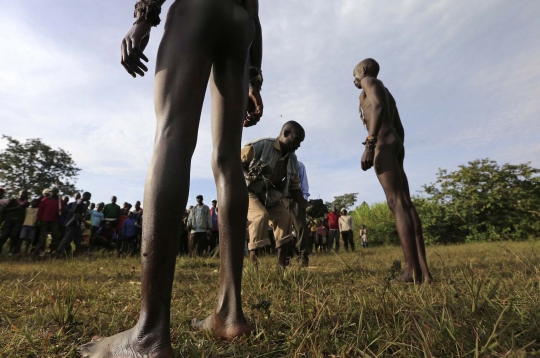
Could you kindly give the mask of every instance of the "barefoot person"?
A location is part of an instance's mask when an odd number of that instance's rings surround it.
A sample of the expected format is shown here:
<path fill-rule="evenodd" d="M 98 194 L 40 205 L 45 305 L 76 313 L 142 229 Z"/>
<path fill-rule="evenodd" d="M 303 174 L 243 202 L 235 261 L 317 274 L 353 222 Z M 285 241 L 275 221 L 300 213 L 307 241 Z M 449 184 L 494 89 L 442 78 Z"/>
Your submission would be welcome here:
<path fill-rule="evenodd" d="M 407 178 L 403 166 L 405 153 L 404 148 L 404 131 L 394 99 L 388 90 L 381 81 L 377 79 L 379 64 L 374 59 L 365 59 L 356 66 L 353 73 L 355 86 L 363 91 L 360 96 L 360 108 L 361 118 L 369 133 L 365 143 L 365 151 L 362 157 L 361 165 L 364 172 L 374 166 L 377 177 L 383 188 L 390 208 L 395 216 L 396 226 L 405 257 L 405 272 L 401 279 L 407 282 L 420 281 L 424 280 L 430 282 L 432 278 L 427 265 L 421 222 L 414 206 L 411 200 Z"/>
<path fill-rule="evenodd" d="M 195 148 L 202 106 L 209 78 L 212 98 L 213 168 L 220 206 L 221 265 L 218 298 L 215 310 L 206 320 L 193 322 L 195 328 L 208 331 L 221 338 L 230 339 L 250 332 L 252 328 L 247 321 L 241 308 L 241 278 L 243 266 L 243 252 L 248 200 L 240 159 L 242 126 L 254 124 L 263 113 L 259 92 L 262 82 L 261 64 L 262 46 L 257 0 L 180 0 L 174 2 L 168 11 L 164 34 L 158 52 L 155 80 L 155 101 L 157 120 L 154 153 L 147 179 L 144 196 L 145 205 L 142 246 L 141 309 L 138 322 L 132 329 L 108 338 L 97 339 L 81 348 L 82 355 L 89 357 L 174 357 L 170 340 L 170 306 L 176 254 L 176 238 L 179 233 L 181 218 L 188 199 L 191 159 Z M 159 14 L 164 0 L 141 0 L 136 5 L 136 22 L 122 42 L 122 64 L 133 77 L 142 76 L 148 69 L 140 60 L 148 61 L 143 51 L 148 43 L 151 27 L 160 24 Z M 248 106 L 248 87 L 250 83 L 249 98 L 252 106 Z M 251 112 L 246 118 L 246 108 Z"/>

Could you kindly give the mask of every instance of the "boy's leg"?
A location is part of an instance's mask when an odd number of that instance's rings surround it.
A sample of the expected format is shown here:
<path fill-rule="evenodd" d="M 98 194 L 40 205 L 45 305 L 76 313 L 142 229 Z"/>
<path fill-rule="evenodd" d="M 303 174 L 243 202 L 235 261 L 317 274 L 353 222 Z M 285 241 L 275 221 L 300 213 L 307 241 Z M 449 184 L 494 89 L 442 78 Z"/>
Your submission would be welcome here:
<path fill-rule="evenodd" d="M 243 248 L 247 221 L 248 203 L 248 195 L 240 157 L 242 134 L 248 95 L 248 52 L 254 33 L 254 23 L 243 8 L 235 7 L 235 17 L 228 43 L 223 43 L 222 52 L 214 62 L 211 79 L 213 148 L 212 165 L 220 206 L 219 232 L 221 237 L 220 248 L 220 256 L 221 266 L 218 299 L 214 312 L 203 321 L 194 321 L 193 326 L 198 329 L 207 330 L 222 338 L 231 338 L 251 332 L 251 327 L 244 316 L 241 299 L 241 282 L 243 266 Z"/>
<path fill-rule="evenodd" d="M 158 53 L 155 80 L 155 105 L 157 120 L 154 151 L 145 186 L 142 242 L 141 253 L 141 309 L 138 323 L 130 330 L 87 344 L 80 348 L 81 353 L 93 357 L 107 356 L 108 352 L 115 352 L 115 356 L 142 356 L 173 357 L 170 339 L 170 311 L 175 262 L 175 238 L 180 228 L 179 218 L 183 216 L 188 197 L 190 178 L 191 159 L 196 145 L 200 116 L 212 63 L 211 56 L 205 49 L 211 45 L 209 39 L 201 38 L 197 33 L 198 29 L 213 25 L 200 23 L 200 18 L 179 13 L 178 6 L 188 11 L 186 2 L 174 2 L 169 11 L 168 19 L 165 32 Z"/>

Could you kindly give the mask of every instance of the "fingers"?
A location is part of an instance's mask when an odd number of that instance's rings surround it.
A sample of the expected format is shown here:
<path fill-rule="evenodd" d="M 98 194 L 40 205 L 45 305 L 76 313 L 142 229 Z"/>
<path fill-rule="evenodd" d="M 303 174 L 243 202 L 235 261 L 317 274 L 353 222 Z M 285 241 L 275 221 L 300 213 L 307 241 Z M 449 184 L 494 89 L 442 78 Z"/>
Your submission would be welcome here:
<path fill-rule="evenodd" d="M 135 75 L 144 76 L 148 70 L 147 66 L 142 63 L 141 59 L 148 62 L 148 59 L 142 52 L 139 47 L 134 47 L 134 42 L 128 35 L 123 41 L 121 47 L 121 64 L 131 76 L 135 78 L 137 76 Z"/>

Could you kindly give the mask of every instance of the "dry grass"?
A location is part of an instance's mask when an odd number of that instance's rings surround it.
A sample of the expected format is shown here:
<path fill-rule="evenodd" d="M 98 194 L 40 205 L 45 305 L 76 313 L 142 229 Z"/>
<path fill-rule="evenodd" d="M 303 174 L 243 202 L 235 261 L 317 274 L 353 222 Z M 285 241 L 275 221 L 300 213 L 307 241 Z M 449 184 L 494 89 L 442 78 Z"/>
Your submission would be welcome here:
<path fill-rule="evenodd" d="M 283 277 L 276 274 L 273 257 L 263 258 L 258 272 L 248 264 L 244 270 L 243 297 L 245 313 L 256 326 L 253 336 L 232 342 L 223 342 L 193 331 L 189 324 L 190 318 L 209 315 L 215 301 L 219 267 L 217 259 L 178 259 L 173 296 L 172 338 L 178 357 L 465 357 L 540 357 L 540 263 L 538 242 L 520 243 L 492 243 L 428 248 L 428 256 L 436 282 L 432 285 L 406 285 L 394 281 L 402 256 L 400 248 L 372 248 L 351 253 L 313 255 L 310 269 L 298 269 L 295 265 Z M 138 259 L 118 259 L 101 253 L 89 258 L 35 262 L 24 259 L 10 261 L 4 256 L 0 261 L 0 357 L 76 357 L 76 347 L 90 340 L 93 335 L 110 335 L 131 327 L 136 321 L 139 307 L 140 267 Z"/>

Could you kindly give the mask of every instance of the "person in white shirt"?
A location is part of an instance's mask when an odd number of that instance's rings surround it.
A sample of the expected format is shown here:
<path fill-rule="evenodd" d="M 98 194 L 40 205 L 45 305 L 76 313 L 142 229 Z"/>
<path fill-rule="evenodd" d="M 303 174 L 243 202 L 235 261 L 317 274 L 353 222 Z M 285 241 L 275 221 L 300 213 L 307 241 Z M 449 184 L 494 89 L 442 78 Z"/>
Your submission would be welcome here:
<path fill-rule="evenodd" d="M 341 215 L 338 220 L 339 228 L 346 252 L 347 251 L 350 243 L 351 250 L 354 251 L 355 249 L 353 234 L 354 227 L 352 218 L 349 216 L 346 209 L 342 207 L 341 211 Z"/>

